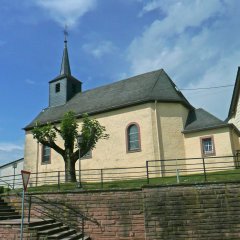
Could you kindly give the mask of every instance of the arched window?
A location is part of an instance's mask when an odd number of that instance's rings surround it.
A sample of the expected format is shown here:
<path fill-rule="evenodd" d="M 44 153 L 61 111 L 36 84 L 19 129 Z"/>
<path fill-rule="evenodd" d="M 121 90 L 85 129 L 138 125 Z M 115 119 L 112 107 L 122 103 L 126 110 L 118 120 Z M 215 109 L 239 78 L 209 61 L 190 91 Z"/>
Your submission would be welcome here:
<path fill-rule="evenodd" d="M 140 129 L 138 124 L 136 123 L 133 123 L 129 124 L 126 130 L 127 144 L 127 150 L 128 152 L 137 151 L 141 150 L 140 133 Z"/>
<path fill-rule="evenodd" d="M 48 164 L 50 163 L 51 155 L 51 148 L 47 146 L 43 145 L 42 146 L 42 164 Z"/>

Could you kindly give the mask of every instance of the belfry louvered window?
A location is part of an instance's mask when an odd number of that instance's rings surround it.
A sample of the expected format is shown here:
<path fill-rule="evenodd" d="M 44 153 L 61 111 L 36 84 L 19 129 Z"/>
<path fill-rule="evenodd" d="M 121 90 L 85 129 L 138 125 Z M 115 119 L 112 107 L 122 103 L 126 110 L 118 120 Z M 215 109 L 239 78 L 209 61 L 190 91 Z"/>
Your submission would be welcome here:
<path fill-rule="evenodd" d="M 55 86 L 55 92 L 57 92 L 55 93 L 60 92 L 60 83 L 57 83 Z"/>
<path fill-rule="evenodd" d="M 127 139 L 127 151 L 131 152 L 134 151 L 139 151 L 141 149 L 140 138 L 140 129 L 138 125 L 139 124 L 133 123 L 127 127 L 127 133 L 126 131 Z"/>

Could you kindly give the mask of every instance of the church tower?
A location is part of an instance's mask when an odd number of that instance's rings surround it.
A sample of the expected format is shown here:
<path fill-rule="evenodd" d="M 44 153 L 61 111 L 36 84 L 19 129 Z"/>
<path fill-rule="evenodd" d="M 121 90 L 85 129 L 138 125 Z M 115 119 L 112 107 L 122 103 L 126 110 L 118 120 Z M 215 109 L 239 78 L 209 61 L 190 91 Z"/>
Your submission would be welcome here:
<path fill-rule="evenodd" d="M 53 107 L 61 105 L 63 105 L 73 97 L 76 93 L 81 92 L 81 87 L 82 83 L 71 75 L 71 71 L 70 66 L 68 54 L 67 43 L 66 35 L 65 37 L 63 54 L 60 72 L 60 75 L 56 77 L 56 78 L 49 82 L 49 107 Z"/>

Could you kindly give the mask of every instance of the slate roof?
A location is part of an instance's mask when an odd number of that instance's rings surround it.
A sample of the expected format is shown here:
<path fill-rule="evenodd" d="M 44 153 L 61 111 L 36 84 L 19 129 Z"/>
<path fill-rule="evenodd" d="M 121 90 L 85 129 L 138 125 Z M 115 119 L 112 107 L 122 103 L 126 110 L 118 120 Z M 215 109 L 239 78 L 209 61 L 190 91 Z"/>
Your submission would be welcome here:
<path fill-rule="evenodd" d="M 3 168 L 4 168 L 9 165 L 14 165 L 12 164 L 17 163 L 25 160 L 23 159 L 25 158 L 20 158 L 20 159 L 7 163 L 1 166 L 0 165 L 0 169 Z"/>
<path fill-rule="evenodd" d="M 235 84 L 233 93 L 231 101 L 231 104 L 229 109 L 228 118 L 225 120 L 227 121 L 235 114 L 236 110 L 239 97 L 240 91 L 240 67 L 238 67 L 238 68 Z"/>
<path fill-rule="evenodd" d="M 208 112 L 201 108 L 198 109 L 194 109 L 190 111 L 187 119 L 185 129 L 184 127 L 183 133 L 186 133 L 198 131 L 211 129 L 224 127 L 231 126 L 233 125 L 226 123 L 226 122 L 219 119 Z"/>
<path fill-rule="evenodd" d="M 65 112 L 72 110 L 79 116 L 84 113 L 93 114 L 129 106 L 151 101 L 172 102 L 178 102 L 183 104 L 192 110 L 193 108 L 176 86 L 163 69 L 150 72 L 136 76 L 110 84 L 90 90 L 78 93 L 64 105 L 44 109 L 32 122 L 25 127 L 25 130 L 30 129 L 35 125 L 36 121 L 43 123 L 59 121 L 63 116 Z"/>

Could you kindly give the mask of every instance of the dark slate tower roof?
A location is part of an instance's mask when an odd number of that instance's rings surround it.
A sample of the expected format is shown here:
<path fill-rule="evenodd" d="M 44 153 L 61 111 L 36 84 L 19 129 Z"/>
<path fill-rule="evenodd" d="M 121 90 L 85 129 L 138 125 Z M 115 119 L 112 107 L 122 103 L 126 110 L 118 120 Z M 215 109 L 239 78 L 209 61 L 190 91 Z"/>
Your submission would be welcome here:
<path fill-rule="evenodd" d="M 75 112 L 79 116 L 84 113 L 93 114 L 104 112 L 135 105 L 154 101 L 165 102 L 174 102 L 183 104 L 190 109 L 194 109 L 191 105 L 179 90 L 163 69 L 150 72 L 136 76 L 94 89 L 78 93 L 71 99 L 63 105 L 44 109 L 25 129 L 30 129 L 35 125 L 36 121 L 40 122 L 43 124 L 49 122 L 58 122 L 63 116 L 67 112 L 71 110 Z"/>
<path fill-rule="evenodd" d="M 71 72 L 69 60 L 68 53 L 67 45 L 67 41 L 65 38 L 64 44 L 64 48 L 62 60 L 60 74 L 61 75 L 71 76 Z"/>

